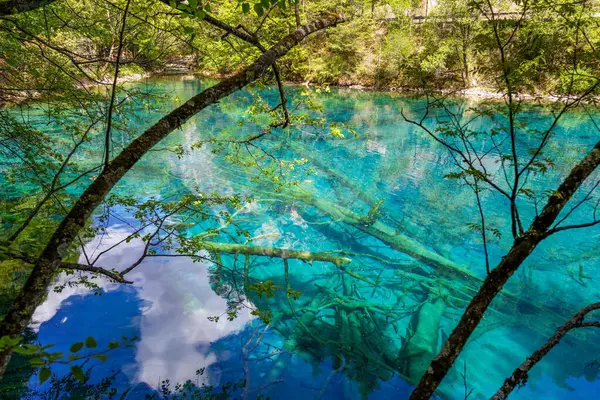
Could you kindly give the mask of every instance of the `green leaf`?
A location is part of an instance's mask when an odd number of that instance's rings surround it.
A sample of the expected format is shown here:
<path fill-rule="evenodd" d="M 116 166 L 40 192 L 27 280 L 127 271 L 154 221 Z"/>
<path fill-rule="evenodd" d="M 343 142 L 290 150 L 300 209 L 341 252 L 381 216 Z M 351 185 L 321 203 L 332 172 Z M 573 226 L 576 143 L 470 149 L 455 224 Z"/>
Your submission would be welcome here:
<path fill-rule="evenodd" d="M 31 355 L 35 354 L 39 351 L 42 350 L 37 346 L 29 344 L 27 344 L 21 347 L 15 347 L 13 348 L 13 352 L 23 355 Z"/>
<path fill-rule="evenodd" d="M 29 363 L 34 366 L 38 367 L 45 366 L 45 362 L 40 357 L 37 357 L 29 359 Z"/>
<path fill-rule="evenodd" d="M 270 6 L 270 0 L 261 0 L 261 4 L 263 8 L 268 9 Z"/>
<path fill-rule="evenodd" d="M 338 138 L 343 138 L 345 137 L 340 128 L 336 126 L 332 126 L 330 129 L 330 133 L 333 137 Z"/>
<path fill-rule="evenodd" d="M 47 357 L 49 362 L 51 363 L 60 359 L 63 358 L 64 354 L 63 352 L 56 352 L 54 353 L 49 353 Z"/>
<path fill-rule="evenodd" d="M 0 348 L 9 347 L 13 347 L 19 344 L 22 338 L 20 337 L 11 338 L 10 336 L 3 336 L 0 340 Z"/>
<path fill-rule="evenodd" d="M 74 365 L 72 366 L 71 367 L 71 372 L 75 378 L 81 382 L 84 382 L 85 380 L 85 376 L 83 371 L 80 366 Z"/>
<path fill-rule="evenodd" d="M 108 348 L 111 349 L 115 349 L 119 347 L 120 345 L 121 344 L 117 341 L 113 342 L 109 342 L 108 344 Z"/>
<path fill-rule="evenodd" d="M 248 14 L 250 10 L 250 6 L 249 3 L 242 3 L 242 10 L 244 14 Z"/>
<path fill-rule="evenodd" d="M 70 348 L 70 351 L 73 353 L 75 353 L 82 349 L 84 345 L 84 343 L 82 342 L 76 342 L 78 343 L 74 343 Z"/>
<path fill-rule="evenodd" d="M 86 347 L 91 348 L 95 348 L 97 347 L 97 343 L 95 339 L 93 337 L 89 336 L 88 338 L 87 336 L 85 343 Z"/>
<path fill-rule="evenodd" d="M 51 370 L 48 368 L 43 368 L 40 370 L 39 379 L 40 384 L 42 384 L 50 378 L 51 374 Z"/>
<path fill-rule="evenodd" d="M 253 9 L 254 7 L 254 10 L 259 17 L 262 17 L 263 13 L 264 13 L 262 5 L 259 3 L 255 3 Z"/>
<path fill-rule="evenodd" d="M 101 362 L 105 362 L 108 358 L 106 355 L 100 354 L 95 354 L 97 355 L 93 355 L 93 357 L 101 361 Z"/>

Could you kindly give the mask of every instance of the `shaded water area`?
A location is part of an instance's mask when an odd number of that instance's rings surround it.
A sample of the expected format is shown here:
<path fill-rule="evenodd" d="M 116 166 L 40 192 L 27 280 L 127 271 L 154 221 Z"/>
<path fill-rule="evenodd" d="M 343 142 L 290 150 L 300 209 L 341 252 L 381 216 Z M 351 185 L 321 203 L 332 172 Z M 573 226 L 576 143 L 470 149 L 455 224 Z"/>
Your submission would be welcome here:
<path fill-rule="evenodd" d="M 167 379 L 171 386 L 190 379 L 196 385 L 242 384 L 232 388 L 232 398 L 269 398 L 405 399 L 459 318 L 486 273 L 481 234 L 472 228 L 479 218 L 473 190 L 444 177 L 455 169 L 448 152 L 417 128 L 403 121 L 400 110 L 418 119 L 425 101 L 388 93 L 337 90 L 310 96 L 329 121 L 347 124 L 357 132 L 340 138 L 310 126 L 285 132 L 277 129 L 240 153 L 241 160 L 260 156 L 265 164 L 272 155 L 293 185 L 278 185 L 265 172 L 229 162 L 230 150 L 215 151 L 216 144 L 192 145 L 198 141 L 229 134 L 241 138 L 260 132 L 249 120 L 250 92 L 241 91 L 200 113 L 151 152 L 114 189 L 140 200 L 153 196 L 160 200 L 198 193 L 243 194 L 254 197 L 236 213 L 233 224 L 218 233 L 220 242 L 249 243 L 239 230 L 249 231 L 252 245 L 326 253 L 340 262 L 311 261 L 218 253 L 218 263 L 184 257 L 150 257 L 131 273 L 132 285 L 121 285 L 98 279 L 102 295 L 81 287 L 67 287 L 60 293 L 51 292 L 35 314 L 32 327 L 40 344 L 55 343 L 55 351 L 67 351 L 72 343 L 93 334 L 100 347 L 123 336 L 136 337 L 132 346 L 116 349 L 105 362 L 91 361 L 93 382 L 118 371 L 112 384 L 121 391 L 130 388 L 129 399 L 156 393 Z M 469 399 L 489 398 L 516 367 L 578 309 L 598 300 L 598 229 L 556 234 L 536 250 L 497 298 L 439 390 L 441 398 L 461 399 L 472 389 Z M 516 399 L 595 399 L 600 334 L 593 330 L 581 330 L 570 335 L 533 370 L 527 385 L 512 395 Z M 555 159 L 556 168 L 530 180 L 542 189 L 552 188 L 597 139 L 587 114 L 577 111 L 565 116 L 545 155 Z M 199 91 L 203 84 L 195 79 L 153 79 L 138 85 L 170 99 L 137 111 L 147 117 L 129 122 L 140 132 L 156 118 Z M 481 192 L 487 223 L 503 233 L 489 238 L 490 265 L 495 265 L 511 246 L 508 202 L 490 191 Z M 105 222 L 108 233 L 91 239 L 86 246 L 90 254 L 99 254 L 132 233 L 135 218 L 124 208 L 117 208 Z M 100 257 L 98 265 L 122 268 L 134 263 L 144 250 L 142 239 L 135 238 Z M 552 119 L 534 107 L 526 116 L 529 126 L 546 127 Z M 492 116 L 476 121 L 477 129 L 486 130 L 502 122 Z M 192 236 L 205 231 L 206 225 L 184 225 L 185 232 Z M 272 283 L 273 294 L 249 290 L 264 282 Z M 584 207 L 571 215 L 573 222 L 589 220 Z M 469 101 L 456 101 L 454 106 L 469 118 Z M 523 220 L 530 220 L 536 209 L 523 202 Z M 270 103 L 276 102 L 275 91 L 266 88 L 260 91 Z M 52 368 L 58 375 L 67 373 L 69 366 L 57 365 Z M 500 174 L 499 162 L 486 166 L 494 174 Z M 224 313 L 237 307 L 237 316 L 230 321 Z M 37 377 L 32 376 L 29 384 L 36 387 Z M 305 89 L 293 88 L 300 97 Z"/>

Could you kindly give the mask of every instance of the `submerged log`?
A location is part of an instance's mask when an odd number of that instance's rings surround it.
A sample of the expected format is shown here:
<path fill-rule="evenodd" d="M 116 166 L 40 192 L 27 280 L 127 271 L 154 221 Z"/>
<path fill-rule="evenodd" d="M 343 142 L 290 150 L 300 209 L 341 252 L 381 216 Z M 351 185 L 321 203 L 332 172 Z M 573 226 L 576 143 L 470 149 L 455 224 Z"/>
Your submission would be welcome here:
<path fill-rule="evenodd" d="M 316 196 L 304 189 L 297 187 L 287 187 L 282 190 L 280 194 L 274 194 L 288 198 L 299 200 L 306 204 L 314 207 L 333 218 L 334 220 L 351 225 L 357 229 L 384 242 L 393 248 L 404 253 L 433 267 L 440 268 L 453 274 L 472 275 L 469 271 L 450 260 L 434 252 L 415 240 L 410 238 L 403 234 L 398 232 L 391 227 L 377 220 L 367 223 L 363 217 L 346 208 L 328 200 Z"/>
<path fill-rule="evenodd" d="M 364 218 L 345 207 L 323 198 L 319 198 L 310 192 L 300 187 L 288 187 L 281 190 L 280 195 L 288 201 L 293 200 L 298 200 L 307 205 L 312 206 L 337 221 L 350 225 L 363 232 L 382 241 L 391 247 L 435 269 L 435 273 L 440 280 L 452 283 L 452 290 L 469 298 L 476 293 L 482 283 L 483 279 L 475 275 L 466 268 L 445 257 L 429 249 L 419 242 L 406 236 L 380 221 L 376 221 L 370 224 L 365 224 Z M 507 314 L 513 314 L 517 305 L 523 303 L 522 297 L 505 289 L 500 295 L 496 303 L 498 309 Z M 527 303 L 533 311 L 538 311 L 559 321 L 567 318 L 553 310 L 531 303 Z M 548 337 L 548 328 L 535 326 L 534 331 Z"/>
<path fill-rule="evenodd" d="M 194 240 L 193 238 L 188 240 L 193 243 L 194 248 L 200 250 L 206 250 L 210 252 L 264 256 L 273 258 L 273 257 L 285 259 L 297 259 L 311 263 L 314 261 L 320 261 L 332 263 L 339 267 L 352 261 L 350 258 L 337 256 L 331 252 L 314 252 L 302 250 L 298 250 L 270 247 L 219 242 L 215 242 L 200 240 Z"/>
<path fill-rule="evenodd" d="M 345 207 L 332 201 L 318 197 L 306 189 L 298 186 L 284 186 L 277 192 L 267 192 L 243 182 L 243 178 L 231 170 L 236 185 L 261 195 L 287 203 L 299 201 L 306 205 L 314 207 L 337 222 L 341 222 L 380 240 L 392 248 L 410 256 L 435 270 L 435 275 L 439 278 L 437 282 L 446 281 L 452 283 L 452 289 L 456 295 L 461 295 L 468 299 L 477 292 L 484 279 L 472 273 L 469 269 L 459 265 L 453 261 L 429 249 L 418 241 L 409 237 L 380 221 L 375 221 L 370 224 L 365 224 L 365 218 Z M 520 296 L 505 289 L 500 293 L 495 307 L 505 314 L 510 315 L 514 314 L 516 306 L 524 301 Z M 569 317 L 555 311 L 529 302 L 532 311 L 538 311 L 557 321 L 561 321 Z M 544 326 L 535 326 L 534 330 L 545 337 L 552 333 Z M 269 182 L 261 181 L 268 186 Z"/>
<path fill-rule="evenodd" d="M 425 372 L 430 362 L 437 355 L 439 329 L 442 316 L 446 307 L 446 303 L 441 296 L 430 294 L 427 300 L 412 317 L 409 325 L 404 343 L 399 356 L 400 370 L 403 375 L 409 378 L 410 382 L 414 383 L 418 382 Z"/>

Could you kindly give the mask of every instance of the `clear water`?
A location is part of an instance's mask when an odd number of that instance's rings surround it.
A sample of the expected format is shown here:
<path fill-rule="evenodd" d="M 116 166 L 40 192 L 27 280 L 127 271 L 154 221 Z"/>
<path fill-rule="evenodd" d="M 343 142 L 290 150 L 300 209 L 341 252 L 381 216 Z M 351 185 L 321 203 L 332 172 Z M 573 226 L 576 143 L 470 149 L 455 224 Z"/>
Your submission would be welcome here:
<path fill-rule="evenodd" d="M 451 261 L 469 275 L 443 274 L 374 237 L 332 217 L 320 209 L 281 193 L 273 195 L 271 186 L 250 180 L 255 173 L 230 164 L 207 145 L 181 157 L 169 151 L 151 152 L 115 188 L 141 199 L 211 191 L 252 194 L 258 199 L 244 211 L 241 225 L 253 235 L 263 237 L 254 244 L 313 251 L 344 250 L 355 253 L 347 270 L 380 284 L 377 288 L 342 272 L 332 263 L 289 261 L 289 285 L 303 294 L 292 304 L 301 317 L 307 308 L 319 308 L 307 333 L 290 311 L 289 302 L 280 291 L 271 298 L 249 296 L 255 305 L 281 316 L 265 330 L 265 324 L 244 308 L 232 322 L 223 317 L 216 324 L 206 318 L 224 313 L 228 303 L 214 286 L 214 264 L 182 258 L 149 258 L 130 275 L 136 283 L 129 286 L 99 281 L 103 293 L 101 297 L 84 288 L 67 288 L 61 293 L 52 292 L 36 312 L 33 325 L 39 342 L 56 344 L 55 351 L 67 351 L 72 343 L 93 334 L 101 347 L 124 336 L 139 336 L 133 346 L 112 351 L 107 361 L 93 366 L 92 381 L 97 381 L 114 371 L 119 371 L 114 384 L 120 390 L 131 387 L 128 398 L 141 398 L 158 390 L 164 380 L 219 386 L 245 378 L 247 388 L 235 391 L 234 398 L 255 398 L 261 394 L 270 398 L 401 399 L 409 396 L 415 378 L 390 371 L 389 362 L 398 358 L 412 318 L 423 302 L 437 305 L 422 312 L 421 323 L 431 318 L 433 326 L 421 333 L 437 350 L 460 316 L 465 302 L 450 301 L 443 307 L 435 300 L 440 296 L 458 297 L 477 289 L 478 279 L 486 276 L 481 237 L 466 224 L 479 222 L 472 191 L 443 177 L 454 169 L 448 153 L 418 129 L 404 122 L 399 111 L 417 116 L 424 101 L 387 93 L 334 90 L 327 94 L 314 95 L 328 120 L 349 124 L 357 131 L 357 138 L 347 135 L 345 139 L 294 130 L 291 135 L 277 130 L 259 143 L 285 161 L 305 156 L 317 171 L 307 177 L 302 166 L 291 174 L 311 196 L 366 216 L 370 209 L 364 198 L 382 200 L 378 221 L 421 245 L 422 250 Z M 516 366 L 551 335 L 555 327 L 584 305 L 597 301 L 598 287 L 595 281 L 600 265 L 597 258 L 598 228 L 554 236 L 536 250 L 505 288 L 511 296 L 497 300 L 441 387 L 440 396 L 450 399 L 465 399 L 465 383 L 472 399 L 489 398 Z M 589 330 L 571 334 L 532 371 L 528 384 L 511 397 L 517 399 L 591 399 L 600 388 L 593 362 L 599 355 L 600 333 Z M 194 141 L 237 129 L 241 135 L 257 132 L 252 124 L 239 125 L 248 103 L 249 92 L 241 92 L 202 112 L 159 145 L 189 147 Z M 598 137 L 587 115 L 573 111 L 557 130 L 547 154 L 556 159 L 556 169 L 531 180 L 537 189 L 551 189 Z M 168 95 L 170 100 L 152 110 L 138 110 L 145 116 L 129 123 L 139 132 L 158 116 L 199 91 L 203 84 L 197 80 L 177 79 L 151 80 L 139 86 Z M 504 232 L 502 237 L 490 240 L 490 264 L 495 265 L 511 245 L 507 203 L 488 190 L 481 193 L 488 223 Z M 285 288 L 284 267 L 281 259 L 254 258 L 249 271 L 253 281 L 271 280 Z M 89 251 L 100 251 L 130 234 L 132 216 L 118 209 L 122 219 L 109 219 L 109 235 L 90 241 Z M 144 247 L 140 240 L 133 240 L 100 258 L 100 266 L 123 268 L 136 260 Z M 543 128 L 551 121 L 548 115 L 533 109 L 526 117 L 528 125 Z M 417 269 L 430 279 L 428 289 L 401 273 Z M 243 267 L 243 259 L 223 255 L 223 263 L 239 272 Z M 479 129 L 487 129 L 503 122 L 493 118 L 477 121 Z M 353 329 L 338 316 L 343 309 L 361 329 Z M 590 211 L 584 207 L 572 215 L 573 221 L 585 221 Z M 534 208 L 523 203 L 524 221 L 534 216 Z M 233 286 L 237 274 L 223 272 L 222 279 Z M 65 375 L 69 367 L 56 365 L 52 372 Z M 474 104 L 464 101 L 454 105 L 465 110 Z M 263 89 L 262 94 L 272 101 L 275 92 Z M 500 175 L 499 164 L 490 164 L 489 169 Z M 370 306 L 369 312 L 355 304 L 360 301 Z M 331 170 L 343 175 L 346 182 L 332 175 Z M 339 301 L 355 302 L 344 309 Z M 197 233 L 200 228 L 191 226 L 188 233 Z M 37 386 L 35 375 L 29 385 Z M 532 145 L 525 139 L 519 146 Z"/>

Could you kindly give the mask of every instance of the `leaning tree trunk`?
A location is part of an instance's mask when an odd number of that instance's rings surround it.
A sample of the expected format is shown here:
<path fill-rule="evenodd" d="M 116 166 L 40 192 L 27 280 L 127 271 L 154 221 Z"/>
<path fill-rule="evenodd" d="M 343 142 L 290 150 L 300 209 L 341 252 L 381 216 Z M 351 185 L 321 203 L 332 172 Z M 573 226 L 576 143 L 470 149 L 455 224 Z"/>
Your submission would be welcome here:
<path fill-rule="evenodd" d="M 5 317 L 0 323 L 0 336 L 19 336 L 29 322 L 36 308 L 42 301 L 70 245 L 89 217 L 113 187 L 135 164 L 143 156 L 156 144 L 200 111 L 259 78 L 280 58 L 307 36 L 317 31 L 334 26 L 344 21 L 341 15 L 330 15 L 303 26 L 284 38 L 263 54 L 252 64 L 231 78 L 224 80 L 196 95 L 164 117 L 133 141 L 112 161 L 84 192 L 68 213 L 54 233 L 36 263 L 25 285 Z M 7 349 L 0 354 L 0 378 L 3 376 L 10 358 L 11 350 Z"/>
<path fill-rule="evenodd" d="M 565 335 L 573 329 L 584 327 L 591 327 L 600 328 L 600 322 L 595 321 L 585 322 L 584 319 L 587 314 L 593 311 L 600 309 L 600 303 L 594 303 L 582 309 L 578 312 L 568 321 L 557 329 L 555 333 L 542 347 L 537 350 L 522 363 L 519 367 L 515 369 L 512 375 L 506 379 L 503 385 L 489 400 L 505 400 L 515 388 L 523 385 L 527 382 L 529 371 L 547 354 L 558 344 Z"/>
<path fill-rule="evenodd" d="M 528 230 L 520 237 L 516 239 L 509 253 L 505 256 L 497 267 L 488 274 L 478 292 L 471 301 L 457 325 L 437 356 L 431 363 L 410 397 L 411 400 L 429 399 L 433 394 L 453 364 L 482 318 L 489 305 L 508 280 L 540 242 L 550 234 L 550 228 L 561 211 L 578 188 L 597 167 L 600 163 L 600 141 L 593 148 L 571 171 L 559 187 L 549 198 L 541 214 L 536 217 Z"/>

